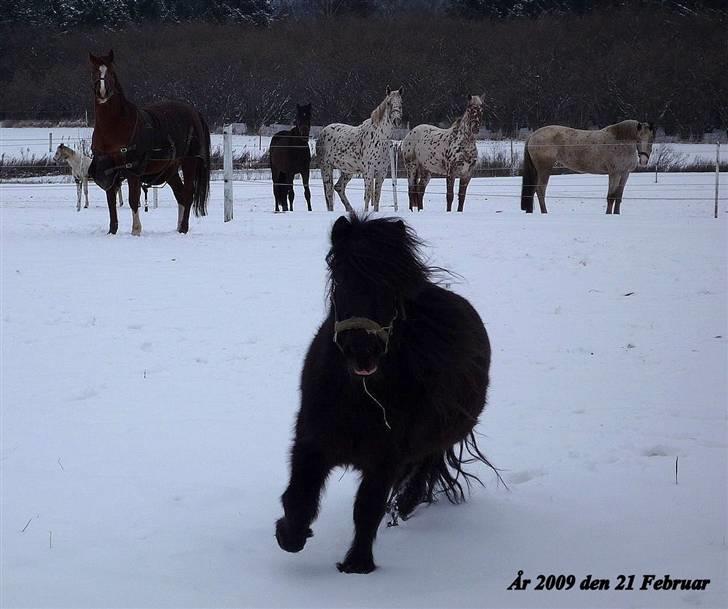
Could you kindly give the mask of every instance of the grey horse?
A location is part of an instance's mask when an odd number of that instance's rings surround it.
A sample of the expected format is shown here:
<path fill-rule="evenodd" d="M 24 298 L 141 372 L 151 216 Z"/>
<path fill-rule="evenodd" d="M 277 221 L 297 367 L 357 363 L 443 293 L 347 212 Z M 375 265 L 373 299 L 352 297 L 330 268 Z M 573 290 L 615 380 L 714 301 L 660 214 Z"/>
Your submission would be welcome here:
<path fill-rule="evenodd" d="M 546 187 L 553 167 L 557 162 L 567 168 L 582 173 L 609 174 L 606 214 L 619 214 L 623 192 L 630 173 L 639 165 L 647 166 L 655 136 L 654 124 L 632 120 L 626 120 L 598 130 L 582 130 L 556 125 L 543 127 L 535 131 L 528 139 L 525 146 L 521 204 L 521 209 L 527 213 L 532 213 L 534 191 L 538 196 L 541 213 L 547 213 L 545 198 Z"/>

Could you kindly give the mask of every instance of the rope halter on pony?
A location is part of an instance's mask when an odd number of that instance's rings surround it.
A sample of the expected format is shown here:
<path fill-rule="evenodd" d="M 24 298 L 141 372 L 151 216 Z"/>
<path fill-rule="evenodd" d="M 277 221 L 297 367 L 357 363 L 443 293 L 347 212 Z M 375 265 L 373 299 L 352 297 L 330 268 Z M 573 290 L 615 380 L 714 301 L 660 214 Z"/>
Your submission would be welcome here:
<path fill-rule="evenodd" d="M 387 354 L 390 339 L 394 326 L 394 322 L 399 315 L 395 308 L 395 313 L 387 326 L 382 326 L 374 320 L 363 317 L 351 317 L 341 321 L 335 320 L 333 342 L 344 352 L 338 341 L 338 334 L 345 331 L 358 329 L 363 330 L 368 334 L 372 334 L 378 337 L 384 344 L 384 353 Z"/>

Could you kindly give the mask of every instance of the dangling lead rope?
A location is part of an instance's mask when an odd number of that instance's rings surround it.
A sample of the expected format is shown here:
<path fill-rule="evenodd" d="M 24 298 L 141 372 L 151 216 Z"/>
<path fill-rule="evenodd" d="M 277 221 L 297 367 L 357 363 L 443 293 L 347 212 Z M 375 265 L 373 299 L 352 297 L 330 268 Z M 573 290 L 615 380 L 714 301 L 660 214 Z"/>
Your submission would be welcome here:
<path fill-rule="evenodd" d="M 382 411 L 384 423 L 387 429 L 391 431 L 391 427 L 387 420 L 386 411 L 383 405 L 377 399 L 368 389 L 366 382 L 366 378 L 362 376 L 362 382 L 365 393 L 379 406 Z"/>

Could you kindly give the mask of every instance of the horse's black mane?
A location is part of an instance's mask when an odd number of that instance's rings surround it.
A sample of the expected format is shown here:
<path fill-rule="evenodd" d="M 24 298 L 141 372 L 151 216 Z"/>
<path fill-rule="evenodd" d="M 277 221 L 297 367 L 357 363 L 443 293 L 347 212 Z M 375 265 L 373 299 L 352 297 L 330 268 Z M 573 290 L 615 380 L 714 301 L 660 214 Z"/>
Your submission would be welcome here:
<path fill-rule="evenodd" d="M 332 245 L 326 257 L 330 280 L 337 276 L 353 277 L 368 284 L 390 290 L 404 298 L 412 297 L 425 285 L 432 282 L 436 275 L 448 271 L 438 267 L 429 266 L 424 259 L 421 250 L 424 243 L 411 228 L 407 226 L 398 218 L 376 218 L 351 212 L 348 217 L 348 224 L 332 230 Z M 333 285 L 333 281 L 329 281 L 329 291 Z"/>

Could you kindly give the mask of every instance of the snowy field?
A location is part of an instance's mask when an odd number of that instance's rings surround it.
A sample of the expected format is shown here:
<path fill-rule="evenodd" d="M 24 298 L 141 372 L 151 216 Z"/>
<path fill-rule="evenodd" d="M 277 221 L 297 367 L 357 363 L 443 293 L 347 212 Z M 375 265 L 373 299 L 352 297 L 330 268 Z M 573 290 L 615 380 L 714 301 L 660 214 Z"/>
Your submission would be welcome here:
<path fill-rule="evenodd" d="M 433 504 L 396 529 L 381 528 L 374 552 L 379 569 L 370 576 L 341 575 L 335 567 L 350 544 L 356 473 L 336 471 L 330 479 L 313 537 L 300 555 L 279 550 L 272 532 L 287 479 L 287 459 L 303 355 L 325 312 L 324 285 L 328 233 L 336 215 L 324 212 L 319 181 L 313 185 L 315 212 L 303 212 L 300 182 L 295 213 L 274 215 L 270 184 L 235 183 L 235 221 L 222 223 L 222 182 L 213 183 L 209 217 L 192 220 L 188 236 L 175 234 L 176 212 L 168 189 L 160 192 L 160 207 L 142 215 L 143 237 L 131 237 L 129 209 L 121 209 L 119 235 L 107 237 L 108 215 L 102 192 L 92 185 L 92 208 L 76 212 L 73 184 L 0 185 L 2 345 L 0 605 L 4 607 L 726 607 L 728 603 L 726 370 L 728 366 L 726 211 L 728 184 L 723 174 L 721 213 L 713 220 L 713 175 L 701 174 L 632 175 L 619 216 L 604 215 L 606 177 L 557 175 L 551 179 L 549 216 L 521 214 L 518 201 L 519 178 L 474 179 L 464 214 L 444 214 L 444 181 L 433 179 L 423 214 L 401 213 L 427 242 L 430 260 L 464 276 L 451 287 L 471 299 L 486 323 L 494 349 L 489 405 L 479 426 L 481 448 L 501 470 L 509 491 L 485 468 L 477 469 L 485 482 L 465 505 Z M 645 576 L 712 580 L 705 590 L 640 590 Z M 573 590 L 534 590 L 539 574 L 575 576 Z M 609 590 L 581 591 L 578 584 L 587 576 L 609 580 Z M 507 590 L 520 571 L 533 582 L 523 591 Z M 620 575 L 635 575 L 634 590 L 616 590 Z M 352 202 L 361 203 L 361 181 L 350 185 Z M 384 187 L 385 213 L 392 213 L 389 180 Z"/>
<path fill-rule="evenodd" d="M 41 157 L 49 154 L 49 134 L 52 134 L 51 145 L 53 152 L 59 143 L 78 149 L 82 140 L 90 144 L 93 128 L 68 127 L 64 128 L 25 128 L 0 128 L 0 154 L 4 154 L 7 159 Z M 253 135 L 233 135 L 232 147 L 235 158 L 246 152 L 253 159 L 261 157 L 268 149 L 271 138 L 266 136 L 260 137 Z M 671 150 L 685 156 L 685 161 L 695 161 L 700 160 L 711 162 L 715 160 L 715 144 L 690 144 L 669 144 Z M 511 140 L 478 140 L 477 145 L 480 157 L 492 158 L 498 155 L 511 155 Z M 222 134 L 211 134 L 212 149 L 222 152 L 223 138 Z M 524 143 L 520 141 L 513 141 L 513 153 L 522 156 Z M 314 139 L 309 142 L 314 151 Z M 659 143 L 654 152 L 659 152 Z"/>

